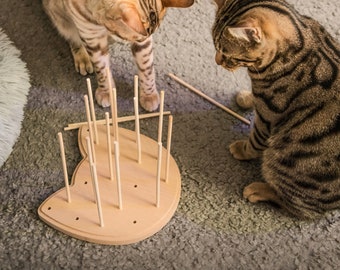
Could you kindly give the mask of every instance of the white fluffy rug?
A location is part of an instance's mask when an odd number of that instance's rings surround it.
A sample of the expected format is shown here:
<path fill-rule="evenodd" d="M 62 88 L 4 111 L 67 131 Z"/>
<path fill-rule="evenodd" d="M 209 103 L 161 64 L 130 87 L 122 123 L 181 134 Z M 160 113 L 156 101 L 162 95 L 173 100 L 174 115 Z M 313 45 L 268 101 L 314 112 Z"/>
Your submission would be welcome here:
<path fill-rule="evenodd" d="M 26 97 L 30 88 L 29 77 L 26 65 L 20 58 L 20 52 L 12 43 L 0 27 L 0 168 L 8 157 L 12 150 L 12 148 L 20 133 L 22 118 L 23 120 L 23 109 L 27 99 Z"/>

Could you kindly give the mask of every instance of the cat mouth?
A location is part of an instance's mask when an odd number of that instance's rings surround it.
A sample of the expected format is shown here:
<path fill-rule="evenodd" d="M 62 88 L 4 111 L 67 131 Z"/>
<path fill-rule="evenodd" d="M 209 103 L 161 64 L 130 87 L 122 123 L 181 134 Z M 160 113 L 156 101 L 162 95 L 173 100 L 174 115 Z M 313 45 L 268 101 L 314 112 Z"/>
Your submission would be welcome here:
<path fill-rule="evenodd" d="M 238 68 L 240 66 L 236 64 L 236 63 L 231 60 L 225 58 L 222 54 L 218 53 L 216 53 L 215 57 L 215 61 L 217 64 L 230 71 L 232 71 Z"/>
<path fill-rule="evenodd" d="M 221 66 L 225 69 L 229 71 L 234 71 L 241 66 L 235 64 L 224 62 L 220 63 L 216 63 Z"/>
<path fill-rule="evenodd" d="M 140 36 L 135 38 L 135 39 L 131 41 L 136 42 L 143 42 L 151 35 L 148 35 L 144 36 L 140 37 Z"/>
<path fill-rule="evenodd" d="M 234 71 L 239 68 L 254 68 L 255 63 L 258 63 L 255 61 L 251 61 L 253 62 L 241 63 L 224 62 L 220 64 L 218 65 L 220 65 L 224 68 L 228 70 L 229 71 Z"/>

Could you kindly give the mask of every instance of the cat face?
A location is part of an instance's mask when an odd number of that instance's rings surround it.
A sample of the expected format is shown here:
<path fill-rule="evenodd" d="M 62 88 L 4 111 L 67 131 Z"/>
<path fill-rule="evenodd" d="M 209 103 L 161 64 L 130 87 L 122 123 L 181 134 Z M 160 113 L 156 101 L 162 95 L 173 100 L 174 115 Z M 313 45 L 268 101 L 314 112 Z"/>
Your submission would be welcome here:
<path fill-rule="evenodd" d="M 111 33 L 129 41 L 142 41 L 152 34 L 159 26 L 163 18 L 168 7 L 190 7 L 194 2 L 194 0 L 122 0 L 118 1 L 114 0 L 105 0 L 106 11 L 104 24 Z"/>
<path fill-rule="evenodd" d="M 215 40 L 216 53 L 215 60 L 217 64 L 231 71 L 241 67 L 255 68 L 261 66 L 262 62 L 263 41 L 261 29 L 259 27 L 245 26 L 238 26 L 234 27 L 226 27 L 218 40 Z"/>
<path fill-rule="evenodd" d="M 138 2 L 140 18 L 144 31 L 147 35 L 151 35 L 159 26 L 161 21 L 162 21 L 165 14 L 166 8 L 185 8 L 191 6 L 194 2 L 194 0 L 139 0 Z"/>
<path fill-rule="evenodd" d="M 243 8 L 247 11 L 238 13 L 238 6 L 232 4 L 242 2 L 236 0 L 232 1 L 216 0 L 219 8 L 216 17 L 212 31 L 213 39 L 216 51 L 216 62 L 229 70 L 234 70 L 239 67 L 246 67 L 253 71 L 257 71 L 271 65 L 275 59 L 280 58 L 289 47 L 300 47 L 299 35 L 294 28 L 292 21 L 275 10 L 271 10 L 267 8 Z M 249 0 L 249 3 L 253 1 Z"/>

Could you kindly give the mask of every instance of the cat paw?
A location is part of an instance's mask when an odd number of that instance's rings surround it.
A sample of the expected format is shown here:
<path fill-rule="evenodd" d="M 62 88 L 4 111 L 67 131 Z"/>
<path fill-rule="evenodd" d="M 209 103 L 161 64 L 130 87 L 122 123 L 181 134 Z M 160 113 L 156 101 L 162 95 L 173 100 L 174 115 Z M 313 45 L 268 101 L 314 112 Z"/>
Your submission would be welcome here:
<path fill-rule="evenodd" d="M 270 187 L 268 183 L 262 182 L 253 182 L 244 188 L 243 193 L 243 197 L 249 201 L 250 202 L 254 203 L 262 201 L 267 201 L 278 202 L 278 199 L 276 194 L 274 190 Z"/>
<path fill-rule="evenodd" d="M 151 112 L 154 111 L 158 108 L 159 104 L 159 99 L 160 101 L 159 94 L 157 91 L 154 91 L 152 94 L 148 95 L 141 95 L 140 98 L 140 103 L 143 108 L 147 111 Z"/>
<path fill-rule="evenodd" d="M 250 109 L 254 107 L 253 100 L 253 96 L 251 92 L 249 91 L 242 91 L 238 93 L 237 93 L 236 97 L 236 101 L 237 105 L 241 107 L 243 109 Z"/>
<path fill-rule="evenodd" d="M 258 153 L 256 152 L 251 152 L 247 147 L 248 140 L 238 140 L 231 144 L 229 147 L 230 152 L 235 159 L 240 160 L 249 160 L 254 159 L 259 157 Z"/>
<path fill-rule="evenodd" d="M 99 88 L 96 91 L 95 96 L 97 103 L 101 106 L 105 108 L 106 107 L 110 107 L 110 97 L 109 92 Z"/>
<path fill-rule="evenodd" d="M 72 50 L 74 61 L 75 68 L 77 72 L 84 76 L 88 74 L 90 74 L 94 71 L 92 63 L 88 54 L 85 48 L 82 47 L 76 51 L 74 51 Z"/>

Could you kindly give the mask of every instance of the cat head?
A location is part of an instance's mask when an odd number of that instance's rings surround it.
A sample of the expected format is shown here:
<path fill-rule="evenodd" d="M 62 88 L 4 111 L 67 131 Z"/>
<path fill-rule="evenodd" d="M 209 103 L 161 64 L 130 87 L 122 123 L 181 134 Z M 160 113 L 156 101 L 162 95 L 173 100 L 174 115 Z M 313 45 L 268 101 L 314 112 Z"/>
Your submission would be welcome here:
<path fill-rule="evenodd" d="M 282 57 L 286 51 L 294 47 L 298 48 L 301 47 L 301 41 L 297 30 L 290 16 L 298 16 L 293 14 L 287 15 L 291 10 L 283 12 L 279 12 L 277 8 L 282 1 L 277 1 L 271 9 L 269 4 L 265 7 L 258 5 L 252 5 L 252 0 L 242 2 L 245 0 L 214 0 L 217 5 L 217 10 L 215 22 L 212 31 L 213 39 L 216 51 L 216 55 L 215 59 L 218 64 L 229 70 L 234 70 L 239 67 L 246 67 L 253 71 L 257 71 L 267 67 L 272 64 L 274 59 L 282 58 L 280 61 L 288 61 Z M 288 9 L 283 4 L 282 10 Z M 257 3 L 263 1 L 254 1 Z"/>
<path fill-rule="evenodd" d="M 105 0 L 107 8 L 105 15 L 105 26 L 113 33 L 124 39 L 131 41 L 141 41 L 151 35 L 159 26 L 165 14 L 166 8 L 176 7 L 179 8 L 183 8 L 191 6 L 194 2 L 194 0 L 118 0 Z"/>
<path fill-rule="evenodd" d="M 226 26 L 218 36 L 214 35 L 214 40 L 216 51 L 216 58 L 215 56 L 216 63 L 229 70 L 234 70 L 240 67 L 256 68 L 261 66 L 262 62 L 262 58 L 266 42 L 261 26 L 256 19 L 248 18 L 232 26 Z"/>

